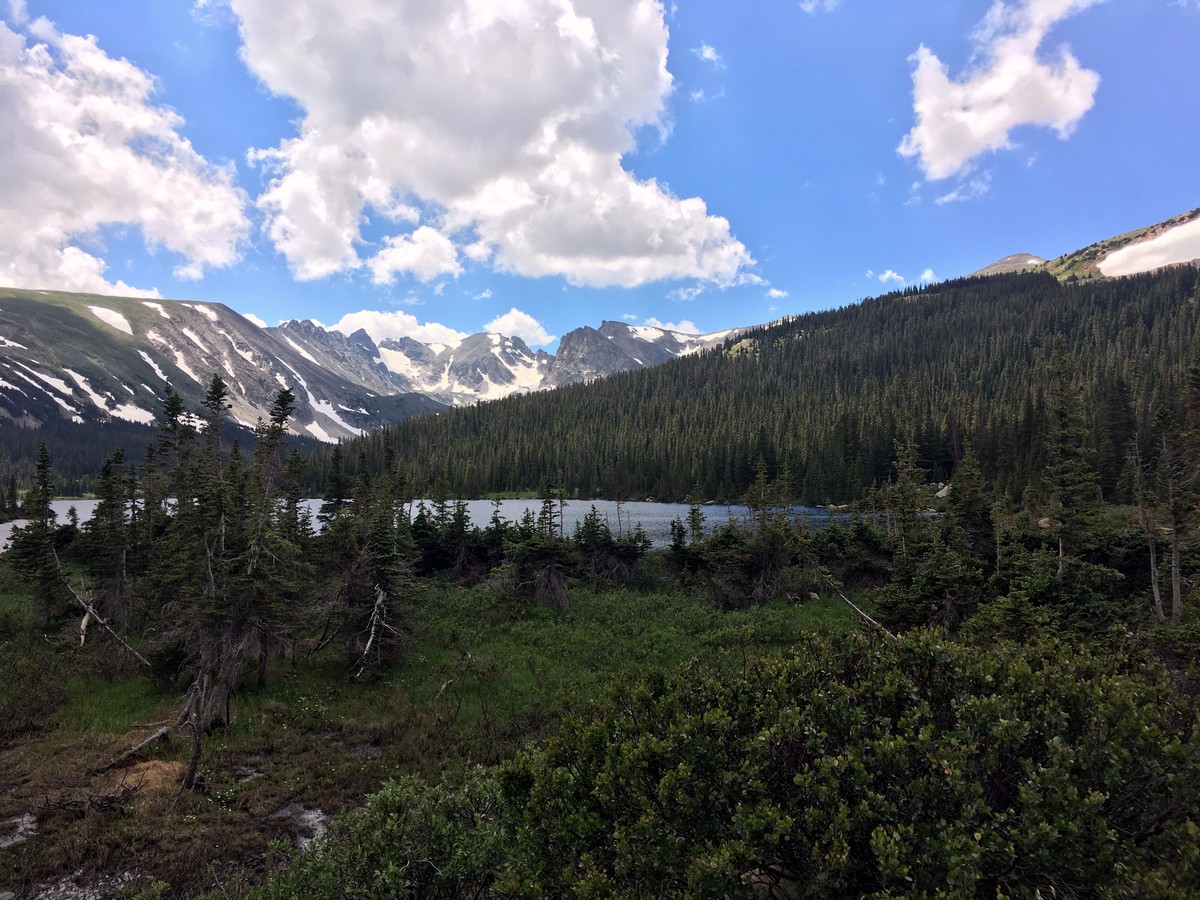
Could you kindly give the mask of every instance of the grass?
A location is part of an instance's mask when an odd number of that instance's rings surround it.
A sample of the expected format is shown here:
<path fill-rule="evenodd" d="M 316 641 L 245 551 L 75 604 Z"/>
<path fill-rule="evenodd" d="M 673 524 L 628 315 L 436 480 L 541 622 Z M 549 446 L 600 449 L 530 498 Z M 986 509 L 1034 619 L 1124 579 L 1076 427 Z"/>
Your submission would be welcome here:
<path fill-rule="evenodd" d="M 102 642 L 82 650 L 68 642 L 56 647 L 27 636 L 0 646 L 0 676 L 23 674 L 18 691 L 44 699 L 20 706 L 26 719 L 22 733 L 0 747 L 0 820 L 37 809 L 44 796 L 81 796 L 113 789 L 121 777 L 146 785 L 125 816 L 90 811 L 80 816 L 39 813 L 39 835 L 0 853 L 0 883 L 28 890 L 66 872 L 136 871 L 141 888 L 158 879 L 170 883 L 174 895 L 186 896 L 264 872 L 271 839 L 294 840 L 299 825 L 279 812 L 292 804 L 331 813 L 357 806 L 387 779 L 406 774 L 453 779 L 469 765 L 497 763 L 553 731 L 563 714 L 597 697 L 614 678 L 673 668 L 690 660 L 745 657 L 788 645 L 806 630 L 842 631 L 857 627 L 844 605 L 834 599 L 724 611 L 678 589 L 574 586 L 565 612 L 528 608 L 486 584 L 467 589 L 429 582 L 413 598 L 405 659 L 376 680 L 361 684 L 348 677 L 345 655 L 332 649 L 294 669 L 287 660 L 272 660 L 266 687 L 236 695 L 231 726 L 205 740 L 200 792 L 181 792 L 174 780 L 190 752 L 186 739 L 156 746 L 147 760 L 104 781 L 88 775 L 170 717 L 179 693 L 127 668 L 107 677 L 97 655 L 115 652 Z M 28 603 L 0 579 L 0 616 Z M 0 701 L 13 691 L 0 677 Z"/>
<path fill-rule="evenodd" d="M 99 681 L 93 678 L 78 677 L 69 679 L 63 686 L 66 701 L 55 711 L 50 724 L 58 733 L 67 736 L 76 736 L 101 733 L 124 734 L 134 729 L 138 724 L 162 719 L 176 698 L 176 693 L 144 677 L 135 675 L 111 681 Z"/>

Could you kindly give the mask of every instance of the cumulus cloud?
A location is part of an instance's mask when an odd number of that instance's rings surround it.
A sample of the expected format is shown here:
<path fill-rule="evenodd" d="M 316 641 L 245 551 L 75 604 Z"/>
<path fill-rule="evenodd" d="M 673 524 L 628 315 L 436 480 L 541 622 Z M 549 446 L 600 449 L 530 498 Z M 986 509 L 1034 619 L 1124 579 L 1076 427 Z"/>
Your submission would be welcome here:
<path fill-rule="evenodd" d="M 257 315 L 249 312 L 241 313 L 242 317 L 249 321 L 260 328 L 268 328 L 267 322 Z"/>
<path fill-rule="evenodd" d="M 767 291 L 767 297 L 774 299 L 780 299 L 788 297 L 789 293 L 788 291 L 776 288 L 772 288 Z"/>
<path fill-rule="evenodd" d="M 424 225 L 419 227 L 410 235 L 397 235 L 386 238 L 384 247 L 369 262 L 373 281 L 377 284 L 392 284 L 397 273 L 410 273 L 425 283 L 440 275 L 459 275 L 462 270 L 457 258 L 457 251 L 451 240 L 433 228 Z M 440 285 L 436 291 L 439 295 L 444 285 Z"/>
<path fill-rule="evenodd" d="M 840 0 L 801 0 L 800 7 L 803 12 L 812 15 L 819 11 L 824 11 L 828 12 L 834 10 L 839 4 Z"/>
<path fill-rule="evenodd" d="M 549 334 L 540 322 L 528 314 L 513 307 L 510 311 L 488 322 L 484 327 L 485 331 L 492 333 L 518 337 L 530 345 L 542 345 L 550 343 L 557 339 L 554 335 Z"/>
<path fill-rule="evenodd" d="M 474 295 L 472 299 L 479 300 L 484 300 L 489 299 L 494 295 L 490 288 L 486 288 L 477 294 Z"/>
<path fill-rule="evenodd" d="M 703 41 L 699 47 L 693 48 L 692 52 L 700 59 L 705 62 L 709 63 L 717 69 L 725 69 L 725 64 L 723 58 L 714 48 Z"/>
<path fill-rule="evenodd" d="M 645 320 L 646 325 L 665 330 L 675 332 L 686 334 L 700 334 L 700 330 L 692 321 L 684 319 L 677 323 L 663 322 L 654 317 L 650 317 Z"/>
<path fill-rule="evenodd" d="M 436 343 L 457 344 L 468 335 L 436 322 L 422 323 L 412 314 L 395 311 L 362 310 L 344 315 L 332 328 L 348 336 L 360 328 L 365 330 L 377 343 L 387 339 L 409 337 L 424 343 Z"/>
<path fill-rule="evenodd" d="M 900 155 L 918 158 L 927 178 L 938 180 L 964 173 L 981 153 L 1013 147 L 1009 136 L 1012 130 L 1025 124 L 1052 128 L 1065 140 L 1092 105 L 1100 79 L 1096 72 L 1085 69 L 1065 45 L 1044 58 L 1040 51 L 1049 31 L 1055 24 L 1099 2 L 1095 0 L 1023 0 L 1011 4 L 997 0 L 972 36 L 976 44 L 971 67 L 960 79 L 952 79 L 942 61 L 923 44 L 912 57 L 916 124 L 898 146 Z"/>
<path fill-rule="evenodd" d="M 175 276 L 192 279 L 236 261 L 250 225 L 244 213 L 246 199 L 234 183 L 231 169 L 210 164 L 178 133 L 183 121 L 174 111 L 154 103 L 156 81 L 127 60 L 109 57 L 94 38 L 63 34 L 44 17 L 29 21 L 23 3 L 9 3 L 11 27 L 0 21 L 0 190 L 6 213 L 0 220 L 0 285 L 152 296 L 158 293 L 106 278 L 101 238 L 104 226 L 138 228 L 150 249 L 164 249 L 180 257 Z"/>
<path fill-rule="evenodd" d="M 917 279 L 917 283 L 929 283 L 937 281 L 937 277 L 931 267 L 925 268 Z"/>
<path fill-rule="evenodd" d="M 899 273 L 891 269 L 887 269 L 882 273 L 878 275 L 878 280 L 885 285 L 891 283 L 902 285 L 906 283 L 906 279 L 902 277 Z"/>
<path fill-rule="evenodd" d="M 251 156 L 270 176 L 259 202 L 270 238 L 300 279 L 375 266 L 373 254 L 392 256 L 393 241 L 376 250 L 362 241 L 364 217 L 383 215 L 404 223 L 393 239 L 419 226 L 435 229 L 472 262 L 524 276 L 560 275 L 576 285 L 635 286 L 659 280 L 690 278 L 727 285 L 755 261 L 724 218 L 710 214 L 703 199 L 677 197 L 653 178 L 641 180 L 622 167 L 622 157 L 635 149 L 638 129 L 669 130 L 666 103 L 674 84 L 667 67 L 667 29 L 658 0 L 515 0 L 488 4 L 465 0 L 413 3 L 376 0 L 229 0 L 243 39 L 242 58 L 271 91 L 294 99 L 304 111 L 295 136 Z M 425 247 L 448 271 L 444 245 Z M 419 249 L 411 236 L 402 245 L 406 254 Z"/>

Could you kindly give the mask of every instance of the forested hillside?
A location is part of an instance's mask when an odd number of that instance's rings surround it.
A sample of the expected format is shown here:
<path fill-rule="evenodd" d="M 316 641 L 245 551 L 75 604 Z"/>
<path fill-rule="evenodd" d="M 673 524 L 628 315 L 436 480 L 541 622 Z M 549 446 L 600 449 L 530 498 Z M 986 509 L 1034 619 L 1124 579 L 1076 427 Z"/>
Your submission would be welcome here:
<path fill-rule="evenodd" d="M 1123 499 L 1128 442 L 1139 433 L 1148 448 L 1156 416 L 1172 418 L 1177 409 L 1197 327 L 1198 270 L 1181 266 L 1155 274 L 1097 282 L 1062 284 L 1046 273 L 1017 274 L 960 280 L 898 292 L 831 311 L 808 314 L 754 330 L 713 352 L 541 395 L 517 397 L 405 422 L 357 441 L 345 450 L 346 460 L 380 471 L 390 448 L 413 465 L 415 482 L 428 489 L 440 483 L 452 496 L 534 489 L 547 480 L 561 484 L 570 495 L 678 499 L 692 493 L 719 500 L 743 495 L 761 457 L 771 477 L 788 471 L 801 501 L 853 501 L 890 476 L 897 437 L 914 437 L 921 467 L 934 479 L 946 479 L 970 442 L 988 479 L 1017 498 L 1045 464 L 1043 445 L 1048 426 L 1044 386 L 1056 346 L 1082 388 L 1089 429 L 1084 441 L 1106 499 Z M 329 467 L 329 454 L 317 458 L 319 488 Z"/>

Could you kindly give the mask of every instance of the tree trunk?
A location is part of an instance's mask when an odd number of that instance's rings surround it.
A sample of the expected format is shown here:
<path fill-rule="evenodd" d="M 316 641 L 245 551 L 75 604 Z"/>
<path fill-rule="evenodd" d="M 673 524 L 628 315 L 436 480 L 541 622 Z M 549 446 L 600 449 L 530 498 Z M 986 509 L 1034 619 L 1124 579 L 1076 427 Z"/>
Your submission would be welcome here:
<path fill-rule="evenodd" d="M 202 755 L 202 731 L 193 720 L 185 724 L 191 728 L 193 741 L 192 752 L 188 765 L 182 780 L 182 784 L 185 789 L 192 790 L 195 786 L 196 778 Z"/>
<path fill-rule="evenodd" d="M 1162 624 L 1166 622 L 1166 617 L 1159 578 L 1156 543 L 1153 534 L 1149 532 L 1148 536 L 1150 577 L 1153 595 L 1155 616 L 1157 623 Z"/>
<path fill-rule="evenodd" d="M 1180 625 L 1182 620 L 1182 593 L 1181 562 L 1182 548 L 1181 529 L 1178 523 L 1172 528 L 1171 545 L 1172 614 L 1171 619 L 1173 625 Z"/>

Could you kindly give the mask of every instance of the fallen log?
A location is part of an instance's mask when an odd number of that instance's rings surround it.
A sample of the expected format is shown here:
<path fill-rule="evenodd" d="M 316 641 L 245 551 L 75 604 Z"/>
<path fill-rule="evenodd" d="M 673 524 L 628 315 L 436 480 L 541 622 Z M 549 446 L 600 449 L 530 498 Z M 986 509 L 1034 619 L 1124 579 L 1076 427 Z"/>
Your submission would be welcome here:
<path fill-rule="evenodd" d="M 159 741 L 167 738 L 170 730 L 168 726 L 163 726 L 116 759 L 106 765 L 91 771 L 92 775 L 101 774 L 129 764 L 136 755 L 147 747 Z"/>

